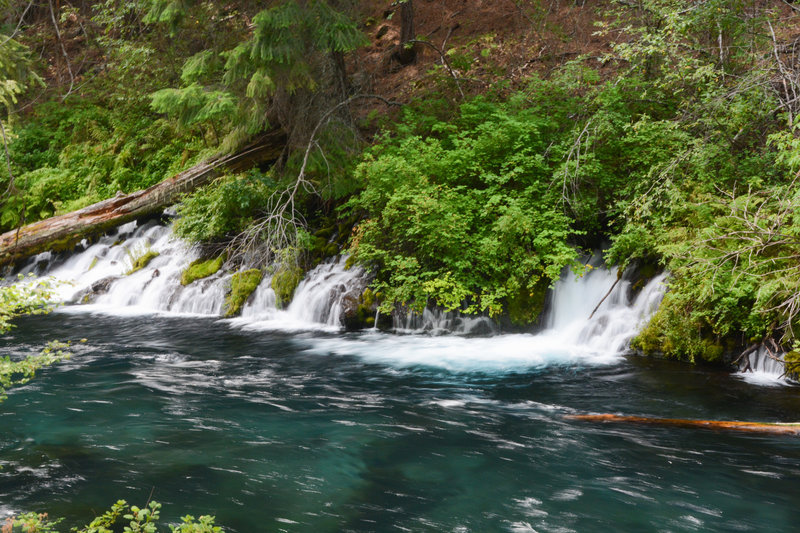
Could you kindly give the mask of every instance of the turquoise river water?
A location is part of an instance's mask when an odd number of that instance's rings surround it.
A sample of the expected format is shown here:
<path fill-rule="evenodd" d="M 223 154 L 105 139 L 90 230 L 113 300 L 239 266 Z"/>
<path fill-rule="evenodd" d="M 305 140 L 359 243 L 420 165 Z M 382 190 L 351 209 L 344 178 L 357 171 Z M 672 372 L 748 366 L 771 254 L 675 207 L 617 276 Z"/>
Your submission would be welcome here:
<path fill-rule="evenodd" d="M 567 414 L 607 412 L 668 417 L 791 421 L 800 418 L 800 395 L 795 387 L 755 385 L 727 373 L 626 356 L 592 358 L 544 357 L 536 361 L 503 363 L 502 353 L 537 340 L 525 335 L 480 338 L 251 331 L 208 317 L 122 316 L 61 312 L 23 320 L 2 342 L 4 353 L 19 354 L 38 349 L 47 339 L 86 339 L 69 361 L 46 370 L 30 384 L 13 390 L 0 409 L 0 516 L 28 509 L 65 517 L 67 527 L 86 523 L 120 497 L 140 505 L 151 497 L 163 504 L 162 518 L 175 523 L 182 514 L 211 514 L 230 532 L 446 531 L 450 532 L 797 531 L 800 526 L 800 438 L 739 434 L 696 429 L 595 424 L 564 419 Z M 494 349 L 501 355 L 488 362 L 479 356 Z M 458 364 L 461 352 L 471 364 Z"/>

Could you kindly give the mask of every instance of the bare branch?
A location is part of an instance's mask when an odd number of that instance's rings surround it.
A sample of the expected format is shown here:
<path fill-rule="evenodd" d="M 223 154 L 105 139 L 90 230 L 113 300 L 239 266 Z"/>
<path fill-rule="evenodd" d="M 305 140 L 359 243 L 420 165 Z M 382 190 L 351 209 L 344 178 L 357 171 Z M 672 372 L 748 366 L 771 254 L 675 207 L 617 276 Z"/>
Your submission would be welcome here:
<path fill-rule="evenodd" d="M 297 261 L 297 254 L 290 253 L 296 248 L 298 231 L 306 226 L 306 221 L 297 208 L 298 197 L 301 190 L 310 194 L 318 193 L 313 183 L 307 179 L 306 172 L 312 150 L 316 149 L 322 151 L 317 139 L 318 134 L 336 112 L 356 100 L 363 99 L 376 99 L 389 106 L 398 106 L 402 104 L 374 94 L 356 94 L 330 108 L 319 120 L 312 131 L 305 148 L 301 165 L 297 175 L 292 183 L 284 189 L 273 192 L 267 201 L 264 209 L 265 215 L 233 239 L 228 246 L 228 262 L 240 262 L 249 266 L 277 266 L 288 261 Z"/>

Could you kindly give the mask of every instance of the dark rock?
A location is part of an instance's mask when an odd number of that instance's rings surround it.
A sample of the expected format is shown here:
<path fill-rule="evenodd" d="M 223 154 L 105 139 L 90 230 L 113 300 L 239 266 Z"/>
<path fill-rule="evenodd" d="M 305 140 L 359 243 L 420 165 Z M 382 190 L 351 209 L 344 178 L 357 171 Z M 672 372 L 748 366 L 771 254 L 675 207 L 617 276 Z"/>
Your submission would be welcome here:
<path fill-rule="evenodd" d="M 90 303 L 96 299 L 96 297 L 106 293 L 110 290 L 111 284 L 122 277 L 118 276 L 108 276 L 110 277 L 103 278 L 95 282 L 89 287 L 77 293 L 73 298 L 73 302 L 81 304 Z"/>

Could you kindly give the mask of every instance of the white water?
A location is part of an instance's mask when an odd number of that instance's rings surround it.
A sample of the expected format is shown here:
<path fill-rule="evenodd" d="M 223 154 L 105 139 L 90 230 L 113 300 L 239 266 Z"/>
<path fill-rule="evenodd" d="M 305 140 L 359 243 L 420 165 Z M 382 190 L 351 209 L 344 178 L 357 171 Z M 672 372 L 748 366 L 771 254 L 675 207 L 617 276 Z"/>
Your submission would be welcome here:
<path fill-rule="evenodd" d="M 21 272 L 50 276 L 59 282 L 56 292 L 57 299 L 68 304 L 80 304 L 93 288 L 105 283 L 108 289 L 91 295 L 91 303 L 61 308 L 73 312 L 93 311 L 115 314 L 135 314 L 164 313 L 220 316 L 231 275 L 222 271 L 184 287 L 180 283 L 181 272 L 198 256 L 196 251 L 174 236 L 168 227 L 151 223 L 139 226 L 133 221 L 61 261 L 46 252 L 31 259 Z M 243 308 L 241 318 L 233 319 L 232 323 L 253 328 L 297 330 L 327 328 L 338 330 L 348 298 L 355 302 L 366 286 L 364 271 L 359 266 L 346 271 L 343 259 L 338 259 L 315 267 L 298 286 L 291 304 L 285 311 L 278 308 L 270 277 L 265 278 Z M 146 267 L 127 276 L 133 260 L 149 250 L 160 253 Z"/>
<path fill-rule="evenodd" d="M 763 346 L 747 356 L 747 361 L 740 362 L 740 370 L 737 375 L 748 382 L 761 385 L 773 386 L 787 384 L 788 382 L 784 376 L 785 369 L 782 362 L 783 354 L 774 355 Z"/>
<path fill-rule="evenodd" d="M 610 364 L 619 360 L 628 347 L 628 343 L 658 306 L 664 291 L 662 275 L 652 280 L 632 301 L 628 301 L 629 281 L 617 282 L 617 271 L 594 268 L 579 279 L 568 273 L 553 288 L 545 330 L 537 334 L 497 334 L 497 325 L 487 317 L 470 317 L 428 309 L 422 314 L 395 318 L 395 330 L 406 335 L 390 335 L 373 331 L 356 336 L 306 337 L 297 339 L 313 352 L 352 355 L 376 362 L 402 367 L 425 365 L 460 371 L 518 370 L 555 364 Z M 79 303 L 97 282 L 107 281 L 107 291 L 93 296 L 92 304 L 67 306 L 66 311 L 124 314 L 147 313 L 171 313 L 214 316 L 221 313 L 231 274 L 222 272 L 183 287 L 180 283 L 181 273 L 198 253 L 173 236 L 169 228 L 152 223 L 139 226 L 134 222 L 121 227 L 114 233 L 59 262 L 48 253 L 35 257 L 24 270 L 70 282 L 59 287 L 59 298 L 68 303 Z M 228 320 L 232 326 L 255 330 L 340 330 L 345 309 L 355 303 L 368 283 L 364 271 L 357 267 L 346 270 L 342 259 L 316 266 L 297 288 L 292 302 L 287 309 L 279 309 L 269 276 L 264 279 L 244 307 L 241 317 Z M 132 258 L 152 249 L 160 254 L 144 268 L 126 277 Z M 484 336 L 468 338 L 451 333 Z M 603 300 L 593 317 L 588 315 Z"/>
<path fill-rule="evenodd" d="M 220 273 L 185 287 L 180 284 L 181 273 L 198 255 L 183 242 L 175 238 L 167 227 L 150 223 L 138 227 L 136 221 L 122 226 L 114 233 L 100 238 L 97 242 L 70 256 L 60 264 L 50 265 L 51 258 L 49 251 L 33 259 L 22 271 L 48 275 L 62 282 L 57 287 L 57 298 L 66 303 L 80 303 L 93 285 L 107 281 L 107 290 L 93 298 L 91 305 L 80 308 L 118 314 L 130 314 L 160 312 L 187 314 L 215 315 L 221 312 L 226 285 L 230 276 Z M 160 253 L 144 268 L 127 276 L 133 260 L 149 250 Z"/>
<path fill-rule="evenodd" d="M 234 324 L 252 330 L 281 330 L 290 331 L 314 329 L 321 329 L 336 331 L 340 329 L 346 305 L 355 302 L 366 287 L 366 280 L 363 269 L 356 267 L 346 270 L 343 257 L 323 264 L 312 269 L 296 288 L 292 301 L 286 310 L 281 310 L 276 307 L 276 296 L 270 285 L 272 278 L 265 278 L 243 309 L 241 317 L 230 321 Z"/>
<path fill-rule="evenodd" d="M 613 285 L 617 272 L 595 269 L 578 280 L 568 273 L 554 288 L 548 328 L 537 334 L 507 334 L 488 337 L 436 336 L 415 334 L 402 336 L 374 333 L 357 337 L 342 337 L 306 340 L 308 350 L 315 353 L 355 356 L 371 362 L 403 368 L 434 367 L 457 372 L 495 372 L 522 371 L 554 365 L 606 365 L 618 362 L 626 351 L 630 340 L 640 329 L 661 301 L 664 290 L 664 275 L 656 277 L 647 284 L 632 302 L 628 300 L 629 282 L 622 280 L 614 288 L 590 320 L 589 315 Z M 447 319 L 432 312 L 428 317 L 431 322 L 425 323 L 426 316 L 417 319 L 423 324 L 424 331 L 436 332 L 436 324 Z"/>

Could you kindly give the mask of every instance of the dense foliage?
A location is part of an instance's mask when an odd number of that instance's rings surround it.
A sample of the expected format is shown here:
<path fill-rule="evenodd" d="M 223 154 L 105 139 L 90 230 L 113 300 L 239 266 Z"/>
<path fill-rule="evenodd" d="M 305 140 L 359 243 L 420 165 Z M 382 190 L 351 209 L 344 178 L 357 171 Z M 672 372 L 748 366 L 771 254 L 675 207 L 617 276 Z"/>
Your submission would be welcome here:
<path fill-rule="evenodd" d="M 457 116 L 449 122 L 430 122 L 410 112 L 395 136 L 387 138 L 368 153 L 355 172 L 363 191 L 348 202 L 348 206 L 365 214 L 354 236 L 352 249 L 356 259 L 373 267 L 379 276 L 375 287 L 384 294 L 383 309 L 390 312 L 394 305 L 411 303 L 419 310 L 429 303 L 470 312 L 482 311 L 497 316 L 507 301 L 530 297 L 542 285 L 559 278 L 563 266 L 576 265 L 576 250 L 566 242 L 575 232 L 558 203 L 560 191 L 550 188 L 550 178 L 559 155 L 548 157 L 545 153 L 559 127 L 558 119 L 540 106 L 530 105 L 522 94 L 507 102 L 498 103 L 479 98 L 462 105 Z"/>
<path fill-rule="evenodd" d="M 505 73 L 499 59 L 504 43 L 494 35 L 478 35 L 444 49 L 423 38 L 417 40 L 440 55 L 400 114 L 383 116 L 380 132 L 362 156 L 355 153 L 363 140 L 351 111 L 366 87 L 357 53 L 374 21 L 360 19 L 360 3 L 311 0 L 246 5 L 152 0 L 136 5 L 109 0 L 86 11 L 65 9 L 56 23 L 62 30 L 97 35 L 77 53 L 82 70 L 57 57 L 47 79 L 25 48 L 50 37 L 44 25 L 13 35 L 0 60 L 10 135 L 11 182 L 0 220 L 4 229 L 152 184 L 215 151 L 232 148 L 273 127 L 287 132 L 287 150 L 275 168 L 226 176 L 186 198 L 178 210 L 177 233 L 192 242 L 246 243 L 247 253 L 230 253 L 227 258 L 296 277 L 301 249 L 328 250 L 332 233 L 320 226 L 338 202 L 342 220 L 358 220 L 349 247 L 354 259 L 373 271 L 381 308 L 437 306 L 473 313 L 508 314 L 516 324 L 535 323 L 546 289 L 568 265 L 581 275 L 580 254 L 604 247 L 608 264 L 655 264 L 670 271 L 670 292 L 659 313 L 636 343 L 643 351 L 692 360 L 720 360 L 745 345 L 773 339 L 789 347 L 797 336 L 797 187 L 793 179 L 798 167 L 798 64 L 786 31 L 797 15 L 782 3 L 711 0 L 690 5 L 674 0 L 612 1 L 596 9 L 597 35 L 609 43 L 602 54 L 569 57 L 545 72 Z M 24 88 L 59 79 L 58 88 L 18 118 L 12 111 Z M 519 5 L 541 32 L 548 15 L 533 1 Z M 11 2 L 3 30 L 9 34 L 23 8 Z M 255 258 L 293 259 L 283 266 L 259 264 Z M 495 83 L 489 91 L 470 78 L 483 76 Z M 260 244 L 268 253 L 252 254 Z"/>

